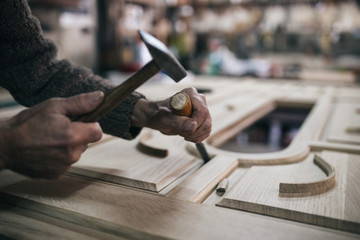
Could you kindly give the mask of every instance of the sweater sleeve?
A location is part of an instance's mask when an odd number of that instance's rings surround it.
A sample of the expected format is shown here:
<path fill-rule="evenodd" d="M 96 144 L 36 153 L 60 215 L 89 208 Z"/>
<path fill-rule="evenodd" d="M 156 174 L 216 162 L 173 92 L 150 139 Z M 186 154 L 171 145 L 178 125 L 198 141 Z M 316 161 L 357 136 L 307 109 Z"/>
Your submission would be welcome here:
<path fill-rule="evenodd" d="M 115 87 L 107 80 L 95 75 L 87 69 L 72 65 L 68 60 L 56 60 L 56 46 L 51 41 L 44 38 L 42 34 L 38 20 L 30 14 L 31 12 L 25 0 L 0 0 L 0 85 L 8 90 L 12 95 L 16 101 L 25 106 L 29 107 L 52 97 L 68 97 L 81 93 L 99 90 L 107 92 Z M 127 139 L 134 139 L 142 128 L 136 128 L 131 126 L 131 117 L 134 106 L 140 98 L 145 97 L 138 92 L 134 92 L 129 96 L 112 111 L 99 121 L 104 132 L 116 136 Z"/>

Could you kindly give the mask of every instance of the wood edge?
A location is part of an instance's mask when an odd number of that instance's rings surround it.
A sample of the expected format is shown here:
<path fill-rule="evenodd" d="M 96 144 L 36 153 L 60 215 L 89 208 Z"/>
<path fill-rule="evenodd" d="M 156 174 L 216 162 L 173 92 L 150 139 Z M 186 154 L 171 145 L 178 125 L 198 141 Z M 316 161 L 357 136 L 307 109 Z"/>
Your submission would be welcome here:
<path fill-rule="evenodd" d="M 345 132 L 353 134 L 360 134 L 360 126 L 348 126 L 345 128 Z"/>
<path fill-rule="evenodd" d="M 207 140 L 207 143 L 215 147 L 219 147 L 232 137 L 236 135 L 236 134 L 250 125 L 254 122 L 273 110 L 276 106 L 275 100 L 272 101 L 264 104 L 255 109 L 254 109 L 241 118 L 240 118 L 221 130 L 219 130 L 215 133 L 210 136 Z"/>
<path fill-rule="evenodd" d="M 199 161 L 200 160 L 194 159 L 191 161 L 190 161 L 181 168 L 182 169 L 177 169 L 170 174 L 169 173 L 168 177 L 164 178 L 157 183 L 156 186 L 156 187 L 158 191 L 159 192 L 175 181 L 179 178 L 187 173 L 197 166 Z"/>
<path fill-rule="evenodd" d="M 216 194 L 220 196 L 221 196 L 225 193 L 227 189 L 229 184 L 229 180 L 228 178 L 224 178 L 224 179 L 220 181 L 216 189 Z"/>
<path fill-rule="evenodd" d="M 76 166 L 72 166 L 68 172 L 66 173 L 75 176 L 77 176 L 89 178 L 104 182 L 108 182 L 114 184 L 121 185 L 133 188 L 154 192 L 159 192 L 159 189 L 158 189 L 156 184 L 150 182 L 146 182 L 119 176 L 117 176 L 101 172 L 98 172 L 80 167 Z"/>
<path fill-rule="evenodd" d="M 206 197 L 215 189 L 217 184 L 224 178 L 231 174 L 232 171 L 238 167 L 238 163 L 236 159 L 226 159 L 226 165 L 221 167 L 215 177 L 212 172 L 211 174 L 204 174 L 209 171 L 213 170 L 213 165 L 216 164 L 216 157 L 204 165 L 178 185 L 168 192 L 165 196 L 180 200 L 200 203 L 205 200 Z M 188 188 L 189 183 L 193 185 L 196 181 L 202 183 L 202 187 L 196 189 Z M 204 175 L 207 177 L 204 181 L 203 177 Z"/>
<path fill-rule="evenodd" d="M 237 160 L 235 160 L 230 163 L 227 168 L 225 168 L 222 172 L 221 171 L 217 177 L 216 177 L 205 186 L 196 194 L 195 194 L 191 197 L 190 202 L 194 202 L 201 203 L 205 200 L 216 187 L 221 180 L 228 177 L 238 166 L 238 164 Z"/>
<path fill-rule="evenodd" d="M 51 206 L 47 204 L 24 198 L 0 191 L 1 200 L 9 204 L 23 208 L 27 210 L 32 211 L 48 216 L 60 219 L 61 220 L 95 230 L 109 234 L 120 236 L 131 239 L 168 239 L 163 237 L 147 233 L 140 230 L 134 229 L 121 225 L 111 222 L 102 220 L 92 216 L 54 206 Z"/>
<path fill-rule="evenodd" d="M 333 166 L 328 163 L 319 155 L 315 154 L 314 158 L 314 162 L 318 167 L 324 171 L 327 177 L 322 180 L 318 181 L 311 182 L 305 183 L 279 183 L 279 197 L 299 197 L 316 195 L 327 191 L 331 189 L 335 184 L 335 170 Z"/>
<path fill-rule="evenodd" d="M 310 141 L 309 145 L 312 151 L 321 151 L 326 150 L 342 152 L 358 154 L 360 154 L 360 146 L 356 145 L 348 144 L 334 143 L 330 142 L 312 141 Z"/>
<path fill-rule="evenodd" d="M 168 156 L 168 151 L 167 149 L 157 148 L 146 144 L 145 142 L 140 139 L 141 140 L 137 143 L 136 148 L 139 152 L 143 153 L 150 156 L 160 158 L 164 158 Z"/>
<path fill-rule="evenodd" d="M 209 150 L 218 154 L 223 154 L 237 158 L 240 166 L 270 165 L 277 165 L 290 164 L 302 161 L 309 154 L 310 150 L 309 142 L 319 137 L 323 129 L 315 128 L 320 122 L 325 122 L 329 115 L 330 111 L 332 96 L 331 92 L 327 92 L 320 98 L 316 101 L 313 108 L 301 127 L 297 135 L 288 147 L 280 151 L 260 155 L 258 154 L 251 154 L 239 153 L 222 150 L 217 148 L 211 144 L 206 148 Z M 317 130 L 313 132 L 308 130 L 309 126 L 310 125 Z M 324 110 L 327 111 L 325 115 L 323 114 Z"/>
<path fill-rule="evenodd" d="M 215 206 L 239 210 L 241 210 L 268 216 L 273 217 L 295 221 L 307 224 L 312 224 L 323 227 L 354 233 L 359 234 L 360 232 L 360 223 L 337 219 L 325 216 L 318 215 L 314 214 L 310 214 L 298 211 L 272 206 L 260 205 L 255 203 L 238 200 L 224 198 Z M 311 217 L 308 216 L 311 215 Z"/>

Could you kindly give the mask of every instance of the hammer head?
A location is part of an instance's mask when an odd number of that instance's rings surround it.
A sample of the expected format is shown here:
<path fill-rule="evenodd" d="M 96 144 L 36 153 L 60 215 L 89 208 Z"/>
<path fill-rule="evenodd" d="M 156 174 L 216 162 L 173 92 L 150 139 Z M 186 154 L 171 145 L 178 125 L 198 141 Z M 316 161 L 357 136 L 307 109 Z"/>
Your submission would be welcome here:
<path fill-rule="evenodd" d="M 143 31 L 139 30 L 138 32 L 143 42 L 144 42 L 157 65 L 170 77 L 177 82 L 184 78 L 187 74 L 183 67 L 178 61 L 167 47 L 160 41 L 153 36 Z"/>

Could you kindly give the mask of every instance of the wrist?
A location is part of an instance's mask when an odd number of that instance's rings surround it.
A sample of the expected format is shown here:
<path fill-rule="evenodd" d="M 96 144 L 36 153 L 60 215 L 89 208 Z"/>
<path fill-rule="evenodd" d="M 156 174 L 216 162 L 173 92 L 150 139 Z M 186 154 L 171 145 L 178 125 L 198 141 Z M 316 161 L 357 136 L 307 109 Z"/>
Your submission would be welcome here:
<path fill-rule="evenodd" d="M 155 102 L 150 101 L 144 98 L 140 98 L 134 107 L 133 113 L 131 117 L 131 123 L 133 127 L 138 127 L 142 128 L 143 127 L 149 127 L 149 123 L 152 118 L 156 115 L 159 110 L 160 106 Z"/>

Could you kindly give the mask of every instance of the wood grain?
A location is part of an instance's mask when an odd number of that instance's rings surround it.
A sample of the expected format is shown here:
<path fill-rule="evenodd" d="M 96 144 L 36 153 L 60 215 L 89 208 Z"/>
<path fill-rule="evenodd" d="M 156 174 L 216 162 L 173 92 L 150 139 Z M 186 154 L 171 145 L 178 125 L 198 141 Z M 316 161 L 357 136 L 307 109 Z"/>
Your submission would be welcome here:
<path fill-rule="evenodd" d="M 247 168 L 239 167 L 233 171 L 227 178 L 229 182 L 228 185 L 227 191 L 228 191 L 237 184 L 237 183 L 248 171 L 252 167 Z M 224 195 L 219 195 L 214 191 L 201 203 L 204 204 L 214 206 L 219 202 L 221 201 Z"/>
<path fill-rule="evenodd" d="M 181 200 L 201 203 L 215 188 L 218 183 L 224 178 L 231 174 L 238 166 L 237 160 L 233 158 L 217 156 L 204 165 L 192 175 L 173 189 L 165 195 L 168 197 L 175 198 Z"/>
<path fill-rule="evenodd" d="M 330 115 L 331 109 L 333 105 L 332 103 L 333 95 L 333 89 L 329 87 L 317 101 L 313 108 L 289 146 L 283 150 L 276 152 L 251 154 L 243 153 L 239 153 L 222 150 L 210 144 L 206 144 L 206 147 L 210 155 L 222 155 L 237 158 L 240 166 L 267 165 L 288 164 L 301 161 L 310 153 L 310 147 L 309 145 L 310 141 L 319 140 Z"/>
<path fill-rule="evenodd" d="M 261 167 L 252 167 L 240 181 L 229 191 L 225 195 L 223 199 L 218 205 L 220 206 L 243 210 L 308 223 L 351 232 L 360 233 L 360 193 L 360 180 L 357 176 L 360 170 L 360 155 L 325 151 L 321 155 L 326 161 L 333 165 L 336 170 L 337 179 L 335 187 L 330 190 L 319 195 L 305 197 L 285 198 L 278 196 L 279 186 L 279 182 L 301 182 L 322 180 L 325 174 L 312 163 L 313 157 L 311 153 L 305 161 L 299 163 L 287 166 Z"/>
<path fill-rule="evenodd" d="M 1 199 L 29 210 L 54 217 L 64 221 L 77 224 L 98 231 L 130 239 L 161 239 L 165 238 L 178 239 L 231 239 L 235 238 L 242 239 L 317 239 L 322 240 L 335 239 L 358 239 L 357 235 L 334 231 L 327 231 L 323 229 L 310 226 L 248 213 L 176 200 L 149 193 L 145 193 L 117 186 L 69 176 L 66 176 L 58 180 L 49 181 L 39 180 L 28 180 L 16 183 L 2 190 Z"/>
<path fill-rule="evenodd" d="M 321 151 L 326 150 L 342 152 L 349 153 L 360 154 L 360 146 L 356 145 L 349 144 L 335 143 L 319 141 L 310 141 L 310 146 L 312 151 Z"/>
<path fill-rule="evenodd" d="M 100 239 L 121 239 L 115 236 L 96 231 L 95 230 L 79 226 L 80 225 L 64 222 L 64 221 L 31 211 L 27 210 L 8 204 L 0 203 L 0 239 L 29 239 L 38 240 L 45 239 L 43 240 L 52 239 L 72 239 L 76 240 L 81 239 L 87 239 L 91 240 Z"/>
<path fill-rule="evenodd" d="M 221 196 L 222 195 L 226 192 L 227 188 L 228 188 L 229 182 L 228 178 L 223 178 L 225 179 L 221 180 L 216 188 L 216 193 Z"/>
<path fill-rule="evenodd" d="M 347 126 L 357 126 L 360 121 L 360 115 L 356 113 L 356 109 L 360 106 L 360 101 L 358 102 L 341 102 L 337 103 L 335 107 L 331 125 L 327 139 L 328 141 L 336 143 L 343 143 L 347 144 L 360 145 L 360 134 L 346 131 Z"/>
<path fill-rule="evenodd" d="M 302 183 L 279 183 L 279 197 L 301 197 L 314 195 L 322 193 L 329 190 L 334 187 L 335 183 L 335 170 L 333 166 L 325 161 L 320 155 L 316 154 L 314 156 L 314 164 L 315 164 L 324 171 L 327 177 L 319 181 Z"/>
<path fill-rule="evenodd" d="M 168 154 L 168 149 L 164 148 L 160 146 L 154 145 L 154 142 L 156 142 L 155 138 L 155 131 L 148 131 L 148 132 L 142 135 L 137 145 L 136 146 L 137 150 L 138 150 L 143 153 L 147 154 L 151 156 L 162 158 L 166 157 Z M 163 137 L 159 135 L 161 134 L 156 134 L 158 136 L 162 137 L 162 140 L 167 140 Z"/>
<path fill-rule="evenodd" d="M 166 147 L 167 144 L 177 146 L 170 148 L 168 156 L 164 158 L 160 158 L 141 153 L 136 148 L 137 140 L 129 141 L 121 139 L 114 139 L 92 147 L 87 150 L 76 164 L 70 169 L 70 173 L 110 182 L 147 190 L 158 192 L 187 172 L 198 165 L 201 160 L 182 150 L 182 138 L 177 136 L 168 136 L 162 135 L 155 138 L 158 142 L 159 146 Z M 147 134 L 146 128 L 141 134 Z"/>

